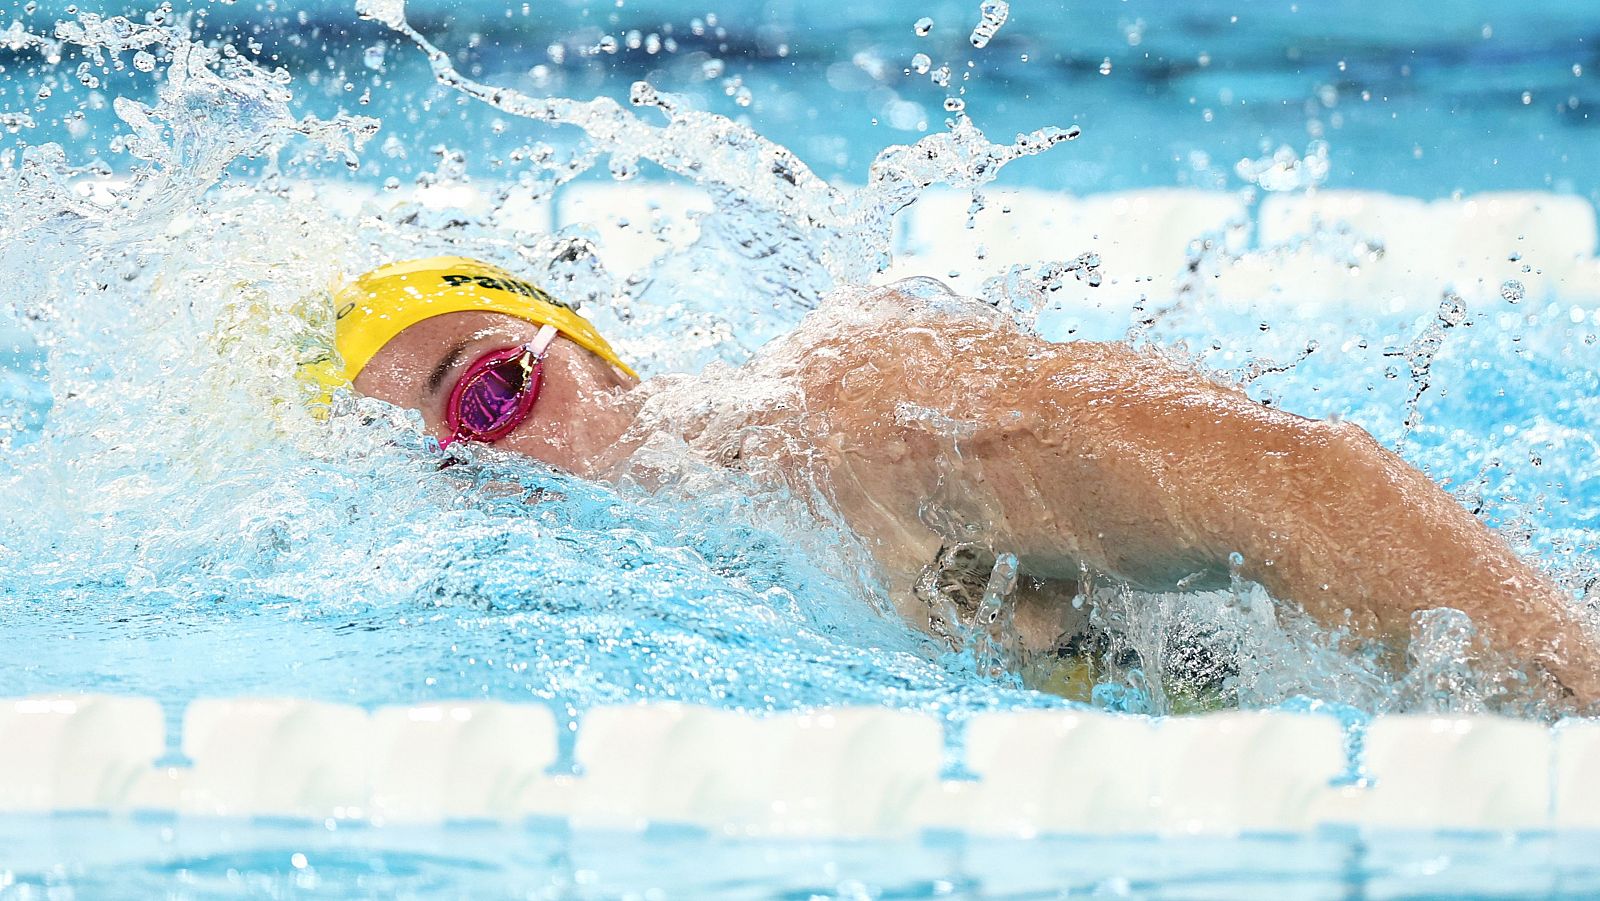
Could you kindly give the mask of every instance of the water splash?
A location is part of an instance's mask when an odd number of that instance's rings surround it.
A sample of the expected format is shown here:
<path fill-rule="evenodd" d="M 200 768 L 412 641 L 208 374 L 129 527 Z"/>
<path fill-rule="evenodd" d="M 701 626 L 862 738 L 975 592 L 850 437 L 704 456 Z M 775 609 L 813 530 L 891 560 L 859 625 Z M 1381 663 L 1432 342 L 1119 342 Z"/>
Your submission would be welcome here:
<path fill-rule="evenodd" d="M 84 16 L 49 37 L 10 27 L 0 41 L 73 72 L 74 53 L 96 53 L 158 80 L 153 104 L 117 98 L 125 171 L 71 160 L 68 148 L 38 144 L 0 163 L 0 264 L 13 294 L 0 469 L 0 593 L 10 658 L 29 662 L 7 682 L 7 691 L 142 690 L 177 699 L 204 691 L 290 693 L 372 703 L 446 697 L 542 697 L 566 710 L 616 700 L 678 698 L 759 709 L 854 701 L 948 711 L 1051 702 L 998 687 L 1036 661 L 1012 662 L 1013 573 L 997 564 L 978 603 L 975 631 L 956 623 L 960 665 L 869 607 L 877 590 L 846 535 L 801 499 L 706 470 L 688 471 L 662 493 L 600 487 L 486 453 L 444 469 L 409 414 L 344 396 L 324 426 L 289 401 L 294 371 L 326 324 L 326 286 L 379 257 L 458 251 L 501 260 L 590 300 L 634 342 L 707 270 L 731 275 L 696 296 L 702 312 L 747 320 L 741 350 L 785 327 L 837 284 L 870 277 L 886 263 L 893 216 L 937 182 L 975 191 L 1008 164 L 1076 134 L 1046 129 L 997 146 L 959 115 L 944 133 L 881 154 L 860 191 L 830 187 L 783 148 L 641 84 L 634 97 L 651 122 L 609 101 L 540 100 L 465 79 L 433 45 L 422 45 L 441 84 L 520 117 L 586 129 L 590 143 L 566 158 L 534 141 L 520 149 L 540 178 L 487 190 L 539 198 L 608 155 L 613 173 L 635 177 L 653 164 L 714 194 L 695 246 L 651 265 L 647 282 L 617 285 L 576 234 L 537 235 L 499 218 L 386 200 L 338 211 L 333 188 L 277 166 L 282 149 L 347 163 L 371 133 L 370 119 L 296 117 L 290 79 L 193 37 L 180 22 L 142 25 Z M 1244 594 L 1138 595 L 1087 582 L 1081 601 L 1104 630 L 1098 697 L 1123 709 L 1161 712 L 1220 703 L 1270 707 L 1307 694 L 1375 709 L 1428 709 L 1441 678 L 1471 688 L 1481 709 L 1523 709 L 1492 681 L 1493 662 L 1451 669 L 1470 649 L 1450 622 L 1419 627 L 1409 683 L 1388 676 L 1378 650 Z M 991 303 L 1026 323 L 1061 285 L 1101 279 L 1098 259 L 1071 257 L 1018 270 L 984 288 Z M 1582 436 L 1529 428 L 1483 451 L 1510 459 L 1566 442 L 1542 457 L 1537 478 L 1584 484 Z M 1443 472 L 1484 464 L 1435 422 L 1499 422 L 1483 412 L 1414 422 L 1411 451 Z M 1554 520 L 1536 540 L 1593 580 L 1594 539 L 1579 514 Z M 1335 365 L 1329 352 L 1255 374 L 1307 410 L 1325 401 L 1310 370 Z M 1238 335 L 1196 291 L 1160 322 L 1164 337 Z M 1544 489 L 1500 466 L 1485 469 L 1486 516 L 1505 516 Z M 1510 375 L 1535 385 L 1563 347 L 1544 322 L 1526 330 L 1529 366 Z M 424 185 L 441 188 L 464 179 L 470 149 L 444 148 Z M 1462 351 L 1493 361 L 1511 358 L 1482 330 L 1462 335 Z M 63 628 L 94 644 L 105 667 L 88 670 Z M 364 6 L 376 21 L 405 24 L 403 3 Z M 1382 424 L 1386 406 L 1358 395 L 1340 400 Z M 1335 372 L 1359 383 L 1365 359 L 1354 346 Z M 260 158 L 261 177 L 228 177 L 234 161 Z M 685 468 L 682 449 L 662 445 L 654 462 Z M 1595 396 L 1569 368 L 1573 404 Z M 390 136 L 384 155 L 427 153 Z M 1343 322 L 1324 347 L 1355 343 Z M 1422 340 L 1396 330 L 1393 348 Z M 1429 378 L 1449 361 L 1427 355 Z"/>
<path fill-rule="evenodd" d="M 1010 11 L 1008 0 L 984 0 L 979 7 L 980 20 L 969 36 L 969 41 L 974 48 L 985 48 L 1000 29 L 1004 26 Z"/>
<path fill-rule="evenodd" d="M 230 55 L 195 39 L 181 22 L 165 25 L 137 24 L 124 17 L 84 13 L 75 21 L 58 23 L 53 40 L 30 34 L 14 22 L 7 38 L 8 46 L 39 48 L 54 56 L 72 47 L 97 64 L 135 50 L 135 68 L 147 72 L 137 61 L 160 54 L 167 62 L 154 107 L 122 96 L 112 101 L 116 114 L 129 128 L 111 147 L 140 162 L 126 183 L 106 186 L 89 200 L 73 184 L 83 177 L 108 174 L 101 168 L 70 166 L 60 145 L 47 144 L 26 148 L 20 168 L 0 170 L 0 238 L 10 243 L 35 229 L 112 230 L 124 238 L 152 237 L 157 223 L 169 221 L 195 204 L 237 158 L 264 155 L 294 137 L 310 139 L 355 165 L 360 148 L 379 127 L 375 119 L 340 115 L 328 121 L 294 117 L 289 108 L 288 72 L 265 70 L 239 55 Z"/>
<path fill-rule="evenodd" d="M 1413 390 L 1406 402 L 1406 413 L 1401 434 L 1397 445 L 1401 444 L 1421 422 L 1421 400 L 1431 385 L 1431 372 L 1434 360 L 1443 346 L 1447 330 L 1470 325 L 1465 305 L 1461 298 L 1453 292 L 1447 292 L 1431 322 L 1411 341 L 1403 348 L 1386 350 L 1383 355 L 1389 358 L 1403 358 L 1407 365 Z"/>
<path fill-rule="evenodd" d="M 720 116 L 692 109 L 679 98 L 637 81 L 629 97 L 635 106 L 657 110 L 666 123 L 651 125 L 607 98 L 581 101 L 558 97 L 537 98 L 511 88 L 483 84 L 460 73 L 447 54 L 406 22 L 403 2 L 360 0 L 358 12 L 403 34 L 426 54 L 436 82 L 508 114 L 538 122 L 580 128 L 598 152 L 610 154 L 612 173 L 632 173 L 643 159 L 710 192 L 715 211 L 699 220 L 700 235 L 695 245 L 661 263 L 691 268 L 708 259 L 738 258 L 742 264 L 701 294 L 703 308 L 737 308 L 750 296 L 782 298 L 778 306 L 795 311 L 813 310 L 822 296 L 840 285 L 865 283 L 889 266 L 893 217 L 935 183 L 971 190 L 991 182 L 1008 162 L 1041 153 L 1078 136 L 1078 129 L 1049 127 L 1019 135 L 1012 144 L 992 144 L 959 109 L 945 132 L 928 136 L 911 145 L 887 148 L 872 162 L 865 187 L 854 191 L 829 185 L 786 148 L 765 139 L 746 126 Z M 757 346 L 794 321 L 789 317 L 741 329 L 746 348 Z"/>

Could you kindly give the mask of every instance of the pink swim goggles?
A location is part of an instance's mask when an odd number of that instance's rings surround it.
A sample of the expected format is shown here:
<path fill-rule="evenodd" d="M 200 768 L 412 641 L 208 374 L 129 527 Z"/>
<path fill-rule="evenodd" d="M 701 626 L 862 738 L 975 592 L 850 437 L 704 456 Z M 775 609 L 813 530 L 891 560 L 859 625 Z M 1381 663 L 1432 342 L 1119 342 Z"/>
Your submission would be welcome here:
<path fill-rule="evenodd" d="M 441 448 L 462 440 L 489 443 L 503 438 L 523 423 L 531 413 L 539 395 L 543 360 L 558 331 L 554 326 L 544 324 L 532 341 L 522 346 L 500 349 L 482 356 L 472 364 L 455 384 L 448 398 L 445 411 L 449 437 L 441 442 Z"/>

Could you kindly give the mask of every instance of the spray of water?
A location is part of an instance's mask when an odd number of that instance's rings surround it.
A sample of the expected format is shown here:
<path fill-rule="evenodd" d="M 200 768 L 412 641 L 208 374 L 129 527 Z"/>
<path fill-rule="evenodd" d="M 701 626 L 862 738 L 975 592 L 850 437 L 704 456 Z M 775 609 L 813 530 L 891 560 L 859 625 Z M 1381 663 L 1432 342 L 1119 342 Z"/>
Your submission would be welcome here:
<path fill-rule="evenodd" d="M 1066 680 L 1062 668 L 1021 651 L 1014 632 L 1019 574 L 1002 548 L 970 610 L 949 608 L 947 643 L 935 648 L 871 607 L 883 599 L 859 547 L 820 501 L 759 477 L 720 471 L 668 440 L 643 448 L 634 466 L 673 477 L 610 489 L 484 452 L 441 471 L 413 415 L 343 395 L 322 424 L 296 403 L 298 364 L 326 351 L 328 286 L 379 259 L 433 252 L 467 253 L 507 264 L 580 298 L 633 349 L 703 313 L 734 325 L 712 339 L 734 363 L 842 285 L 864 282 L 888 265 L 894 216 L 936 183 L 976 192 L 1011 162 L 1073 138 L 1075 130 L 1044 129 L 995 145 L 959 110 L 943 132 L 879 154 L 860 189 L 829 186 L 783 146 L 641 83 L 630 96 L 644 117 L 612 101 L 539 98 L 469 78 L 406 21 L 403 3 L 372 0 L 359 9 L 418 46 L 438 83 L 501 114 L 582 130 L 588 144 L 565 160 L 535 145 L 526 155 L 564 182 L 604 158 L 622 180 L 653 166 L 712 195 L 694 243 L 649 264 L 644 277 L 618 283 L 577 236 L 527 232 L 507 218 L 370 200 L 354 216 L 318 199 L 330 186 L 279 166 L 280 159 L 358 161 L 378 123 L 359 117 L 296 116 L 291 77 L 195 37 L 184 21 L 163 12 L 142 23 L 83 14 L 45 36 L 14 25 L 0 34 L 5 47 L 69 68 L 75 57 L 159 78 L 153 103 L 115 97 L 125 166 L 75 162 L 69 148 L 43 143 L 0 158 L 0 266 L 12 295 L 0 465 L 0 604 L 11 623 L 8 654 L 35 662 L 6 692 L 125 688 L 182 700 L 199 691 L 300 694 L 373 703 L 443 697 L 541 697 L 571 709 L 622 700 L 676 698 L 760 709 L 853 701 L 951 709 L 1047 702 L 1006 686 Z M 1158 712 L 1218 705 L 1266 706 L 1307 695 L 1378 709 L 1527 709 L 1523 693 L 1483 659 L 1466 627 L 1447 618 L 1419 622 L 1410 668 L 1393 678 L 1370 649 L 1239 591 L 1142 597 L 1085 575 L 1081 600 L 1099 635 L 1086 696 L 1118 709 Z M 1102 280 L 1100 260 L 1086 254 L 1015 270 L 985 286 L 986 299 L 1025 325 L 1064 283 Z M 662 382 L 663 408 L 724 388 L 734 404 L 762 401 L 737 372 L 724 366 L 702 379 Z M 1179 307 L 1140 334 L 1211 329 L 1201 289 Z M 111 650 L 108 669 L 86 673 L 58 634 L 63 622 Z M 467 151 L 445 149 L 431 183 L 459 180 Z M 986 4 L 973 43 L 1004 24 L 1005 4 Z M 549 190 L 545 182 L 495 187 L 499 201 Z M 1295 375 L 1262 362 L 1248 379 Z M 362 660 L 349 659 L 350 633 L 364 635 Z M 257 174 L 241 174 L 238 160 L 259 159 Z"/>

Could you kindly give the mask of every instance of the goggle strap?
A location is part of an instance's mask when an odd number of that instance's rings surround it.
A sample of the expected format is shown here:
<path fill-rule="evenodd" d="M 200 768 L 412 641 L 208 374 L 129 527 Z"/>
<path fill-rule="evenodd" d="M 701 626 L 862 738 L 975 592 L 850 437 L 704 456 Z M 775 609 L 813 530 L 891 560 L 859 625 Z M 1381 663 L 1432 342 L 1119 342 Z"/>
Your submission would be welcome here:
<path fill-rule="evenodd" d="M 542 360 L 546 353 L 549 346 L 559 334 L 559 330 L 555 326 L 544 323 L 532 341 L 528 343 L 527 348 L 532 353 L 536 360 Z"/>

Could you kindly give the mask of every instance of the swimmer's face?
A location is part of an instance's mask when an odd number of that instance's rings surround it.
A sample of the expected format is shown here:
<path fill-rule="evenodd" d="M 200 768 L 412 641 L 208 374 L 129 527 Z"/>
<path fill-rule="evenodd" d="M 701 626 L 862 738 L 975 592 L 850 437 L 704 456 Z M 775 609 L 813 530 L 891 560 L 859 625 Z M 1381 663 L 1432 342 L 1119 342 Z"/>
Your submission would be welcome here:
<path fill-rule="evenodd" d="M 563 336 L 552 343 L 544 360 L 539 396 L 528 419 L 493 445 L 585 475 L 632 421 L 632 407 L 624 396 L 638 382 Z M 355 380 L 354 387 L 361 394 L 420 411 L 429 431 L 442 440 L 449 438 L 445 409 L 452 388 L 473 363 L 493 351 L 519 346 L 532 340 L 540 327 L 517 318 L 494 312 L 456 312 L 430 318 L 405 329 L 378 352 Z"/>

